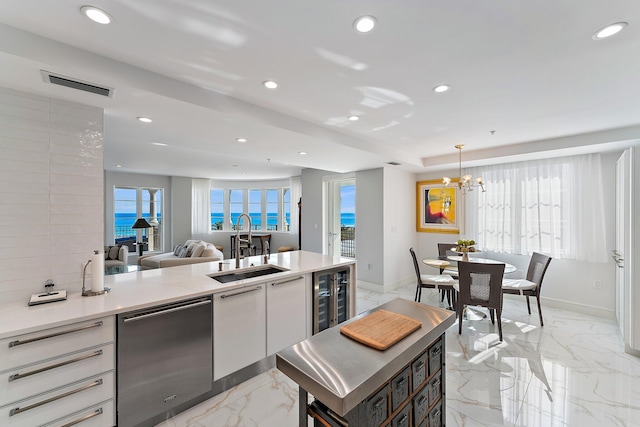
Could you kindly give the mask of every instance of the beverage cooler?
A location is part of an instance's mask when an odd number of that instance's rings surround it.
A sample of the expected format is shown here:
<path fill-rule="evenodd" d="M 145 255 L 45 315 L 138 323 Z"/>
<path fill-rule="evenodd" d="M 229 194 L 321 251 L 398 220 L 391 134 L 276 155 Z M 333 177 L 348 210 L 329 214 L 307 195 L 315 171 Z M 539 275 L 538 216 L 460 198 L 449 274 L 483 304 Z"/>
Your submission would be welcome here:
<path fill-rule="evenodd" d="M 352 281 L 351 268 L 347 266 L 313 273 L 313 334 L 334 326 L 352 317 L 354 309 L 352 306 Z"/>

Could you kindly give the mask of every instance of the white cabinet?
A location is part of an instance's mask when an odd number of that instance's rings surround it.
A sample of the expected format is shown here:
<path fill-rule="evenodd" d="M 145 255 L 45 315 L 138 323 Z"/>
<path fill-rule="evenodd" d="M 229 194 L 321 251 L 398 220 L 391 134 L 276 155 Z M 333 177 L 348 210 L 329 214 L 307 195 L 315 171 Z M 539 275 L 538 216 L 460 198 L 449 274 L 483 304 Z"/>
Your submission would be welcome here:
<path fill-rule="evenodd" d="M 213 295 L 214 304 L 213 311 L 214 346 L 213 351 L 214 358 L 213 363 L 214 381 L 215 381 L 266 357 L 266 331 L 265 284 L 258 284 L 219 293 Z"/>
<path fill-rule="evenodd" d="M 99 319 L 72 324 L 0 340 L 0 391 L 0 425 L 9 427 L 43 425 L 65 425 L 87 417 L 84 425 L 115 426 L 115 414 L 113 402 L 115 391 L 114 371 L 115 367 L 114 320 L 111 316 Z"/>
<path fill-rule="evenodd" d="M 307 338 L 307 323 L 309 319 L 307 312 L 307 289 L 310 285 L 306 283 L 305 275 L 266 283 L 266 295 L 267 355 L 271 355 L 277 352 Z"/>

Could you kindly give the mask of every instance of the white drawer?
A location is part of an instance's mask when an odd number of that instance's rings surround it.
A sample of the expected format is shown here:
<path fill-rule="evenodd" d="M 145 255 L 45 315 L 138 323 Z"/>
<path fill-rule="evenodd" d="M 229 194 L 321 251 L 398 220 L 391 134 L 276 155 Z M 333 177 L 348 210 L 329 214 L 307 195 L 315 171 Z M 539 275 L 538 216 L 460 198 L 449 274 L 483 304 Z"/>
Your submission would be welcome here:
<path fill-rule="evenodd" d="M 115 333 L 114 318 L 112 316 L 53 328 L 0 340 L 0 372 L 22 366 L 39 362 L 83 349 L 114 341 Z"/>
<path fill-rule="evenodd" d="M 87 427 L 112 427 L 116 425 L 114 399 L 101 404 L 90 407 L 72 415 L 41 426 L 39 427 L 68 427 L 72 426 Z"/>
<path fill-rule="evenodd" d="M 0 376 L 0 384 L 4 384 L 0 389 L 0 406 L 19 401 L 34 395 L 40 394 L 67 384 L 75 382 L 100 373 L 113 370 L 115 366 L 115 345 L 111 343 L 103 346 L 75 353 L 41 363 L 3 372 Z"/>
<path fill-rule="evenodd" d="M 31 427 L 46 424 L 77 412 L 85 408 L 113 399 L 115 392 L 114 376 L 113 371 L 102 375 L 95 376 L 25 400 L 1 407 L 0 412 L 0 425 L 4 427 Z"/>

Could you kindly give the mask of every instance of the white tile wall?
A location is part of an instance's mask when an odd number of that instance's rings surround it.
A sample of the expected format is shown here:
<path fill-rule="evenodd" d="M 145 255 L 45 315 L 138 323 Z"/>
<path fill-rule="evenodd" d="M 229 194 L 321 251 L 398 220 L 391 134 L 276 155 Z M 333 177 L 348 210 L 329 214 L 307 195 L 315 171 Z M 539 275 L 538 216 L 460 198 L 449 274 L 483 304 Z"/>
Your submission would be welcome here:
<path fill-rule="evenodd" d="M 45 280 L 53 279 L 56 287 L 72 292 L 79 292 L 82 285 L 82 268 L 95 249 L 101 249 L 104 243 L 103 152 L 103 113 L 102 109 L 39 96 L 0 87 L 0 302 L 22 301 L 27 302 L 31 294 L 42 291 Z"/>

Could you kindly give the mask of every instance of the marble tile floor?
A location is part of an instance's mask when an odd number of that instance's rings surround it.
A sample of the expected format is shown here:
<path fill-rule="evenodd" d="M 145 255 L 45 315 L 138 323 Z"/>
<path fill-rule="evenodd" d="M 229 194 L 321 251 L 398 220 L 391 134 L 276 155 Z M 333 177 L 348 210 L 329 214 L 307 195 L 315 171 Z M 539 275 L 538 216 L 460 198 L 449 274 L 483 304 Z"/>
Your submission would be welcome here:
<path fill-rule="evenodd" d="M 620 333 L 612 320 L 551 308 L 543 307 L 545 326 L 540 328 L 537 313 L 529 316 L 522 296 L 518 299 L 505 298 L 503 318 L 503 343 L 499 342 L 496 327 L 487 319 L 476 321 L 464 320 L 462 336 L 457 333 L 457 322 L 446 332 L 447 362 L 446 390 L 447 394 L 447 427 L 517 426 L 528 427 L 579 427 L 640 426 L 640 359 L 624 353 Z M 272 369 L 156 426 L 159 427 L 228 427 L 235 426 L 290 427 L 297 426 L 297 385 L 276 369 Z M 363 312 L 398 297 L 413 300 L 415 286 L 409 286 L 386 294 L 357 289 L 357 313 Z M 422 303 L 440 305 L 435 291 L 423 290 Z"/>

